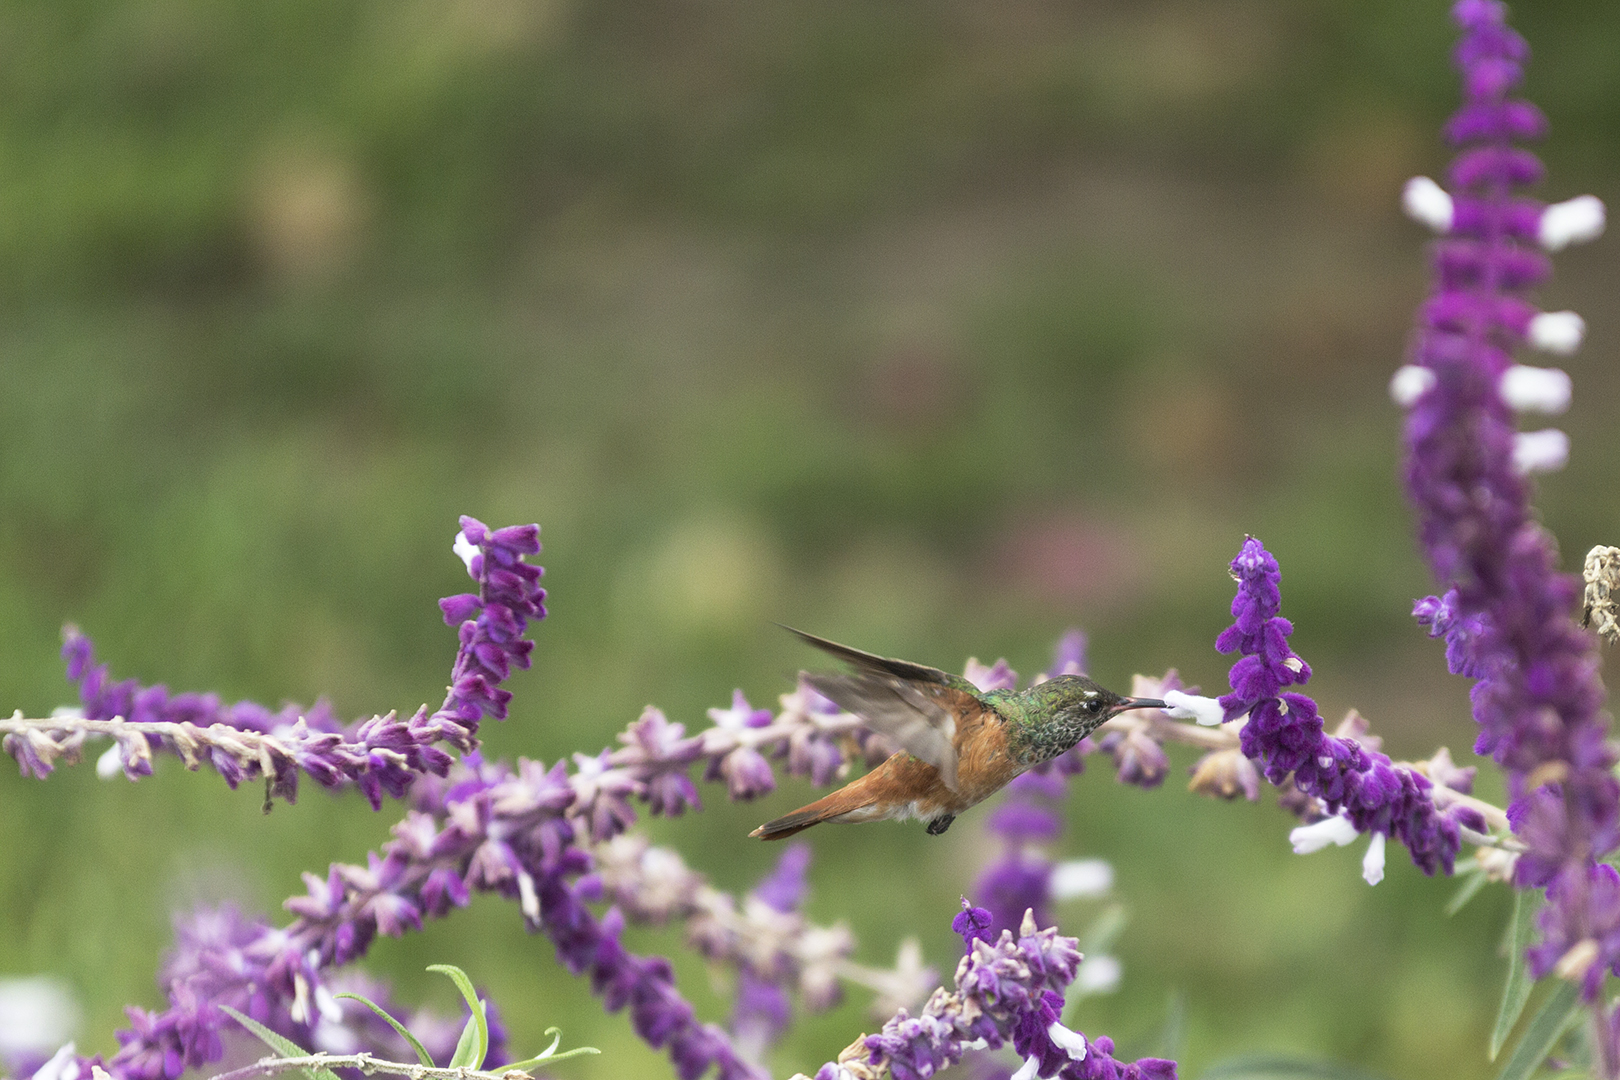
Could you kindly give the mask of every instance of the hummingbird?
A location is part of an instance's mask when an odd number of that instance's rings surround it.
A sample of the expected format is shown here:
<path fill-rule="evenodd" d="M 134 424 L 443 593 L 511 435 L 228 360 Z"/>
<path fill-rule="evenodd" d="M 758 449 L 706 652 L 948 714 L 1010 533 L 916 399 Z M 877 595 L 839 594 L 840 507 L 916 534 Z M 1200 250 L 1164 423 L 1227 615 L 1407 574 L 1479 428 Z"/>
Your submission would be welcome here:
<path fill-rule="evenodd" d="M 1004 690 L 980 691 L 966 679 L 925 665 L 879 656 L 784 626 L 807 643 L 849 663 L 853 673 L 804 673 L 809 686 L 903 747 L 876 768 L 837 791 L 757 828 L 749 835 L 765 840 L 783 839 L 819 823 L 922 819 L 930 835 L 942 835 L 960 813 L 979 803 L 1029 769 L 1063 754 L 1111 717 L 1128 710 L 1166 707 L 1163 700 L 1121 696 L 1081 675 L 1060 675 L 1022 691 Z"/>

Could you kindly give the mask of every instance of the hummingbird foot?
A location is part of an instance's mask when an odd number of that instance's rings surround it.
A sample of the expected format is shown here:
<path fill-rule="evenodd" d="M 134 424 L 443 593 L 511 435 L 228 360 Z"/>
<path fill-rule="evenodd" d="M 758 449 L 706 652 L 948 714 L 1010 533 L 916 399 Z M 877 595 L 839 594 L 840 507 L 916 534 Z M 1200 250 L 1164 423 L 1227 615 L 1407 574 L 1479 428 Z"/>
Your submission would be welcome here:
<path fill-rule="evenodd" d="M 947 814 L 943 816 L 936 818 L 929 822 L 926 830 L 929 835 L 940 835 L 947 831 L 955 818 L 955 814 Z"/>

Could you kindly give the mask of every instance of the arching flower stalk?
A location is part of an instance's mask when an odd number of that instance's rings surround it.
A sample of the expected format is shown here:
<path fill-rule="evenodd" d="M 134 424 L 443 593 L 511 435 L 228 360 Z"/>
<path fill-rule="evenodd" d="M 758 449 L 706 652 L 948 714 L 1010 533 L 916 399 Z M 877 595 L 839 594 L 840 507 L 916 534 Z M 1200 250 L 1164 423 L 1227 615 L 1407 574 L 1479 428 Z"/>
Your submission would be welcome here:
<path fill-rule="evenodd" d="M 376 809 L 385 794 L 398 799 L 419 774 L 445 775 L 453 759 L 436 745 L 444 741 L 463 752 L 476 748 L 478 724 L 486 717 L 505 719 L 510 692 L 501 687 L 513 667 L 528 668 L 533 643 L 525 637 L 530 622 L 546 617 L 540 569 L 525 560 L 540 551 L 537 524 L 492 530 L 472 517 L 463 517 L 454 547 L 479 587 L 477 593 L 453 596 L 440 601 L 446 622 L 458 628 L 459 646 L 446 699 L 435 712 L 424 706 L 406 720 L 391 712 L 342 727 L 325 700 L 309 708 L 291 704 L 274 711 L 250 700 L 227 704 L 213 693 L 171 693 L 164 685 L 142 686 L 133 679 L 113 682 L 105 665 L 96 665 L 91 641 L 70 625 L 64 635 L 68 678 L 79 685 L 81 705 L 42 720 L 12 719 L 0 722 L 6 752 L 15 757 L 24 774 L 45 779 L 59 760 L 77 762 L 88 739 L 110 737 L 114 744 L 97 762 L 104 779 L 122 773 L 132 780 L 151 774 L 153 753 L 171 752 L 193 770 L 206 763 L 232 787 L 263 778 L 267 805 L 272 797 L 294 802 L 301 773 L 328 788 L 356 785 Z"/>

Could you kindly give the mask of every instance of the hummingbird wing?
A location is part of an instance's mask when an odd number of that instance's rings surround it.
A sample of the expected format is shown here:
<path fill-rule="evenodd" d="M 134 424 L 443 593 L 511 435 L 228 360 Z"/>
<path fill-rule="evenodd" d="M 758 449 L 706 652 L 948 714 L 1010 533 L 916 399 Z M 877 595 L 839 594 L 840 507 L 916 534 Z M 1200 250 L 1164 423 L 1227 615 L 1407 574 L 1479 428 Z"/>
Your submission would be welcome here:
<path fill-rule="evenodd" d="M 958 727 L 956 717 L 959 710 L 977 713 L 980 707 L 976 698 L 961 690 L 930 683 L 920 683 L 888 675 L 860 672 L 852 674 L 804 673 L 804 679 L 815 690 L 862 719 L 872 729 L 895 739 L 908 753 L 935 768 L 944 784 L 953 791 L 957 790 L 957 754 L 954 743 Z"/>
<path fill-rule="evenodd" d="M 849 663 L 858 670 L 853 674 L 805 673 L 806 682 L 845 710 L 860 716 L 871 728 L 896 740 L 909 754 L 935 767 L 946 787 L 957 791 L 957 717 L 978 715 L 983 707 L 972 684 L 965 679 L 928 666 L 869 653 L 788 627 L 784 627 L 806 642 Z"/>
<path fill-rule="evenodd" d="M 976 687 L 963 677 L 951 674 L 939 669 L 903 660 L 883 657 L 847 646 L 791 627 L 782 626 L 787 630 L 809 644 L 843 660 L 863 672 L 875 675 L 885 675 L 913 682 L 937 684 L 976 695 Z"/>

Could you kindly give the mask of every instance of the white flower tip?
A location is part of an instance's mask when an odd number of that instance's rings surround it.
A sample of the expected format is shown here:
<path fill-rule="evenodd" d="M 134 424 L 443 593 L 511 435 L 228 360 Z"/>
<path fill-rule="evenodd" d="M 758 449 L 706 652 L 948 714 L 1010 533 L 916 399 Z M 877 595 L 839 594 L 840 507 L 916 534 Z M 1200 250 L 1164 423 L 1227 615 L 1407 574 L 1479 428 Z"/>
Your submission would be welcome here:
<path fill-rule="evenodd" d="M 1369 885 L 1376 885 L 1384 879 L 1386 837 L 1384 833 L 1374 832 L 1372 836 L 1362 864 L 1362 876 Z"/>
<path fill-rule="evenodd" d="M 1574 311 L 1542 312 L 1531 319 L 1526 332 L 1527 340 L 1533 348 L 1558 355 L 1569 355 L 1575 352 L 1583 342 L 1586 326 L 1583 318 Z"/>
<path fill-rule="evenodd" d="M 1112 888 L 1114 874 L 1111 865 L 1103 859 L 1079 859 L 1059 863 L 1053 870 L 1050 881 L 1050 891 L 1055 900 L 1065 900 L 1086 897 L 1099 897 L 1107 894 Z"/>
<path fill-rule="evenodd" d="M 1295 854 L 1310 854 L 1323 849 L 1330 845 L 1345 846 L 1354 840 L 1359 835 L 1354 825 L 1344 815 L 1337 815 L 1311 824 L 1297 827 L 1290 832 L 1289 839 Z"/>
<path fill-rule="evenodd" d="M 481 552 L 478 546 L 470 543 L 463 532 L 458 531 L 453 544 L 453 551 L 467 566 L 469 573 L 472 573 L 472 559 Z"/>
<path fill-rule="evenodd" d="M 1118 989 L 1122 976 L 1122 966 L 1120 961 L 1112 955 L 1096 954 L 1085 958 L 1078 971 L 1075 986 L 1082 995 L 1103 994 L 1111 993 Z"/>
<path fill-rule="evenodd" d="M 1193 720 L 1201 726 L 1219 726 L 1224 720 L 1224 710 L 1218 699 L 1189 694 L 1175 690 L 1170 690 L 1163 693 L 1162 697 L 1167 707 L 1166 711 L 1174 719 Z"/>
<path fill-rule="evenodd" d="M 1036 1080 L 1040 1063 L 1038 1056 L 1031 1056 L 1013 1073 L 1009 1080 Z"/>
<path fill-rule="evenodd" d="M 121 744 L 115 743 L 97 759 L 95 770 L 98 777 L 103 780 L 111 780 L 122 772 L 124 763 Z"/>
<path fill-rule="evenodd" d="M 1451 229 L 1454 213 L 1453 201 L 1450 195 L 1433 180 L 1425 176 L 1417 176 L 1407 181 L 1402 193 L 1402 206 L 1405 213 L 1414 220 L 1425 225 L 1437 233 L 1446 233 Z"/>
<path fill-rule="evenodd" d="M 1591 195 L 1585 195 L 1545 207 L 1540 222 L 1538 240 L 1547 251 L 1558 251 L 1572 244 L 1588 242 L 1603 234 L 1606 222 L 1605 207 L 1601 200 Z"/>
<path fill-rule="evenodd" d="M 1078 1061 L 1085 1059 L 1087 1051 L 1086 1039 L 1083 1035 L 1068 1028 L 1058 1021 L 1054 1021 L 1048 1028 L 1048 1036 L 1054 1044 L 1065 1051 L 1071 1060 Z"/>
<path fill-rule="evenodd" d="M 520 896 L 520 911 L 531 923 L 537 926 L 541 924 L 541 912 L 534 880 L 526 870 L 519 870 L 516 875 Z"/>
<path fill-rule="evenodd" d="M 1521 475 L 1533 473 L 1557 471 L 1567 463 L 1570 447 L 1568 435 L 1557 429 L 1550 428 L 1537 431 L 1516 433 L 1514 441 L 1513 454 L 1514 467 Z"/>
<path fill-rule="evenodd" d="M 1559 369 L 1514 365 L 1504 372 L 1499 383 L 1499 393 L 1505 403 L 1516 411 L 1556 415 L 1566 411 L 1570 403 L 1572 392 L 1572 380 L 1567 373 Z"/>
<path fill-rule="evenodd" d="M 1599 941 L 1587 936 L 1569 948 L 1557 961 L 1552 972 L 1561 978 L 1573 982 L 1580 982 L 1588 971 L 1601 955 Z"/>
<path fill-rule="evenodd" d="M 343 1018 L 343 1009 L 334 995 L 323 985 L 316 985 L 314 992 L 314 999 L 317 1011 L 322 1018 L 324 1022 L 341 1025 Z"/>
<path fill-rule="evenodd" d="M 361 1049 L 359 1037 L 344 1024 L 323 1018 L 316 1025 L 311 1037 L 314 1050 L 336 1055 L 352 1054 Z"/>
<path fill-rule="evenodd" d="M 73 1060 L 76 1054 L 75 1042 L 69 1041 L 60 1047 L 53 1056 L 38 1068 L 33 1074 L 33 1080 L 70 1080 L 69 1075 L 77 1076 L 77 1064 Z"/>
<path fill-rule="evenodd" d="M 1417 365 L 1403 365 L 1394 373 L 1389 386 L 1390 395 L 1397 405 L 1403 408 L 1409 408 L 1435 385 L 1436 379 L 1435 373 L 1429 368 Z"/>

